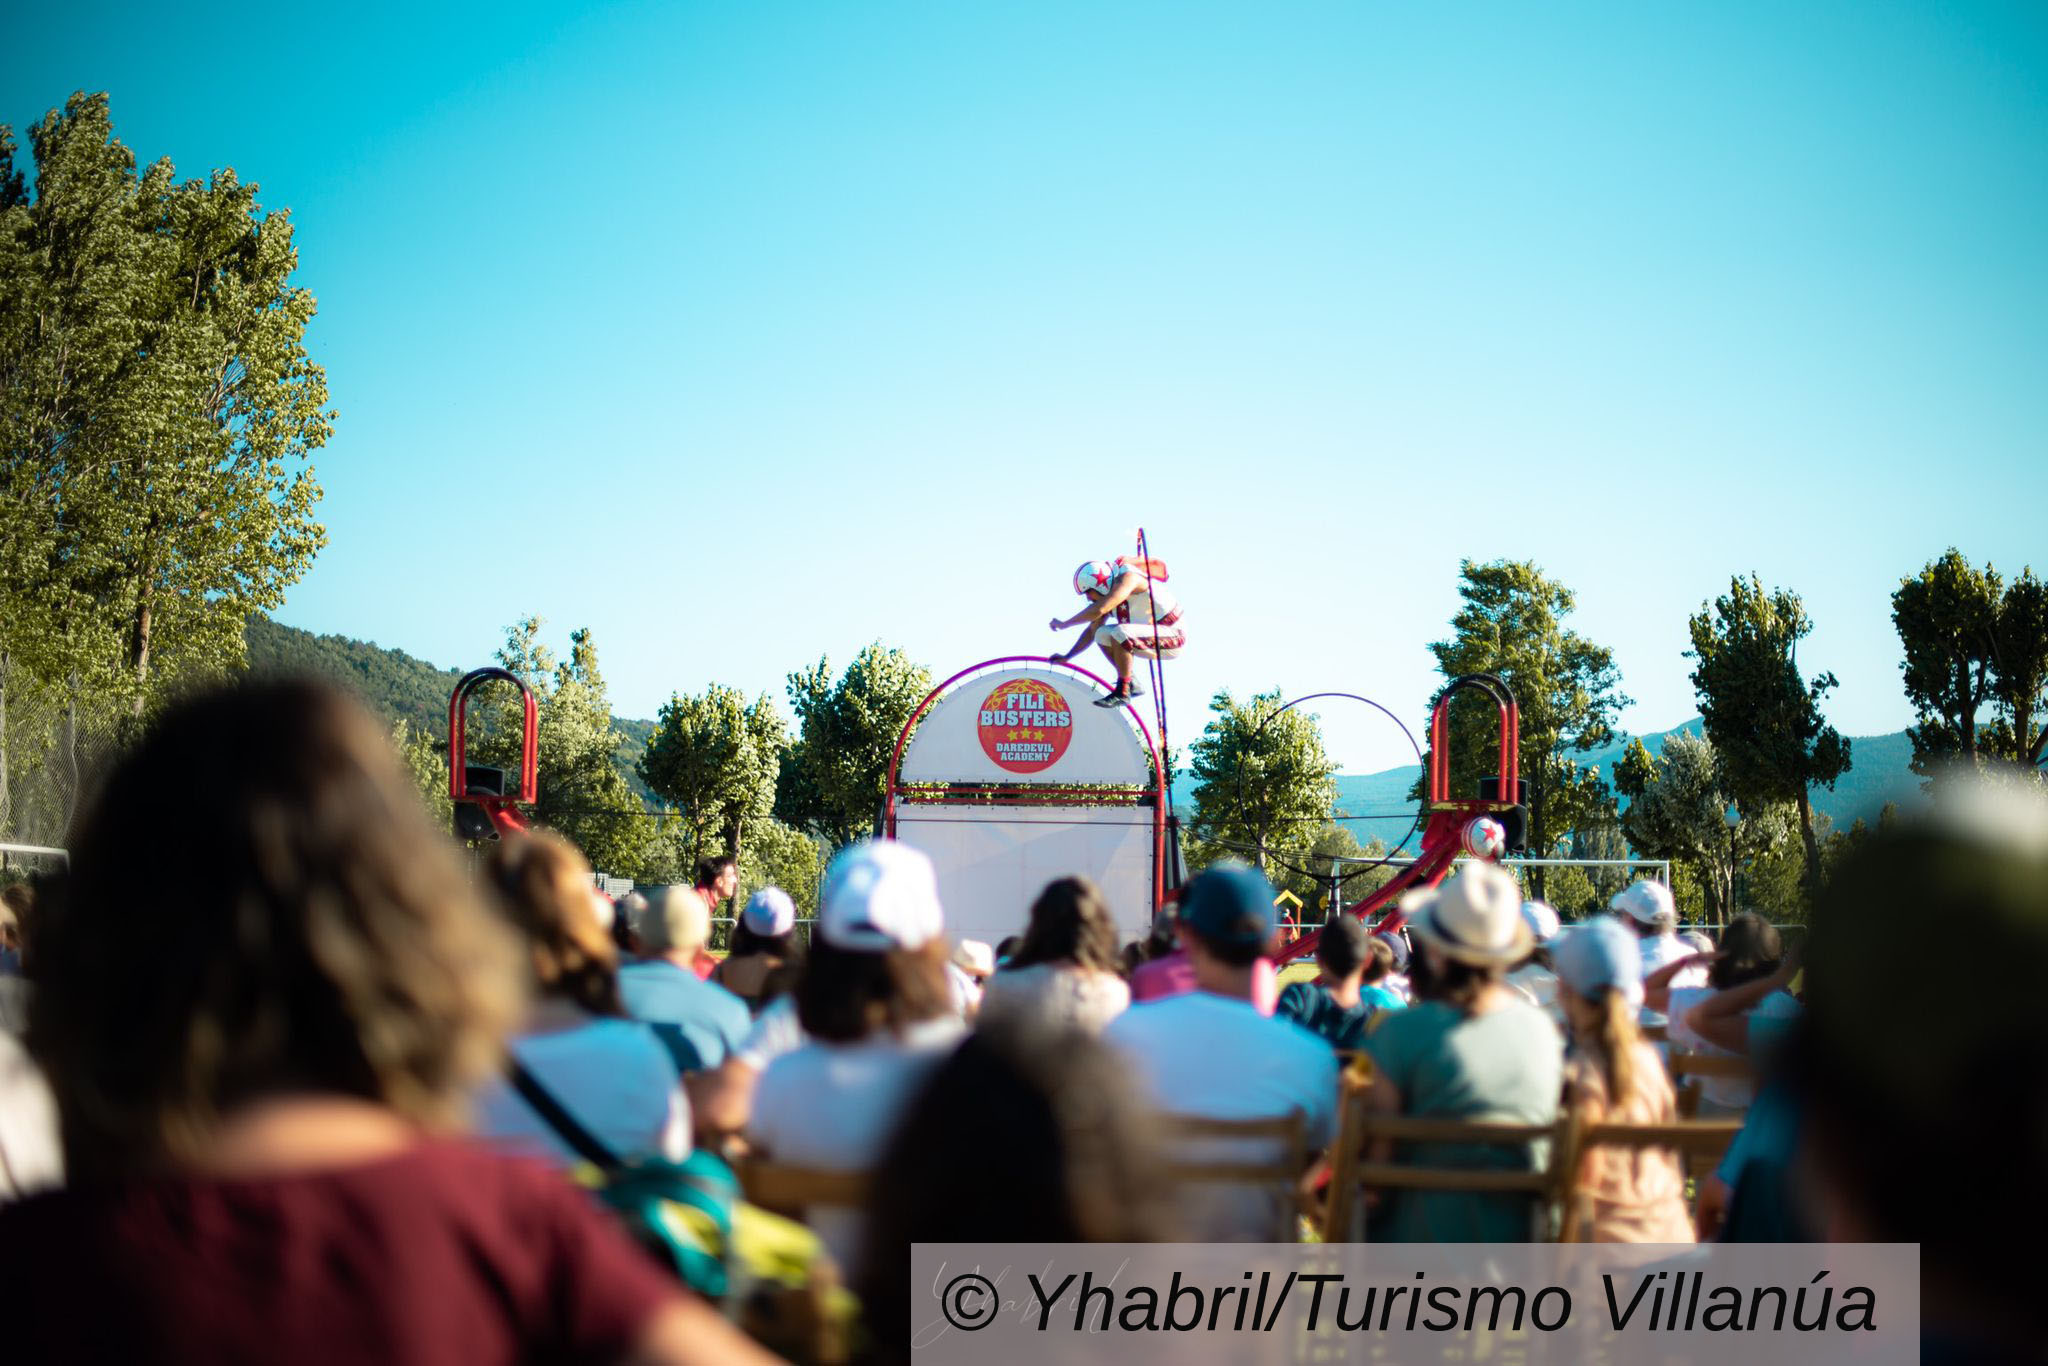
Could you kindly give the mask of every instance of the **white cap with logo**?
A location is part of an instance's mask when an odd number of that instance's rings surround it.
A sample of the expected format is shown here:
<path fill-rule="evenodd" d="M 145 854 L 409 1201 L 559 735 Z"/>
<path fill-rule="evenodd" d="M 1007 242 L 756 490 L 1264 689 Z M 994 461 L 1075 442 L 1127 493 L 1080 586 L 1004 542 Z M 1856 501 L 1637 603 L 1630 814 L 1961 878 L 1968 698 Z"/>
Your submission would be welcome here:
<path fill-rule="evenodd" d="M 850 846 L 833 859 L 826 872 L 821 895 L 817 930 L 827 942 L 838 948 L 877 953 L 922 947 L 943 934 L 943 918 L 933 865 L 925 853 L 889 840 L 869 840 Z"/>

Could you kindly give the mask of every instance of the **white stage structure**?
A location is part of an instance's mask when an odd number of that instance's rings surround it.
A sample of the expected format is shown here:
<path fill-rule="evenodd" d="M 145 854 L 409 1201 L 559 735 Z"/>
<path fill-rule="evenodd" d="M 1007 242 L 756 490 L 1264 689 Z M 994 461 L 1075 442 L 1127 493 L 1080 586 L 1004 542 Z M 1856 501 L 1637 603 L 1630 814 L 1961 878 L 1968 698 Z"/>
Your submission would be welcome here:
<path fill-rule="evenodd" d="M 1009 657 L 980 663 L 942 682 L 926 697 L 904 727 L 892 758 L 884 814 L 884 832 L 933 858 L 950 935 L 995 942 L 1024 930 L 1031 903 L 1047 883 L 1064 875 L 1085 874 L 1103 888 L 1123 941 L 1144 936 L 1164 892 L 1167 823 L 1163 762 L 1144 719 L 1132 707 L 1100 708 L 1092 704 L 1110 685 L 1084 670 L 1031 657 Z"/>

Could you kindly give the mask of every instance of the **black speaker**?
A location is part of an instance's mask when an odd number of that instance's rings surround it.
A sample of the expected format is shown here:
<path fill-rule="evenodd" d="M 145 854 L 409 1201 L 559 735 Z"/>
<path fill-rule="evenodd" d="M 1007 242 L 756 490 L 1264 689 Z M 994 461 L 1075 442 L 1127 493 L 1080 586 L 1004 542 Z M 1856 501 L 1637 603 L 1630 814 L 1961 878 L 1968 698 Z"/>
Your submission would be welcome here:
<path fill-rule="evenodd" d="M 498 833 L 485 809 L 474 802 L 458 800 L 454 805 L 453 818 L 454 832 L 458 838 L 468 841 L 497 839 Z M 464 791 L 472 797 L 501 797 L 506 795 L 507 774 L 504 769 L 485 765 L 465 764 Z"/>
<path fill-rule="evenodd" d="M 1525 851 L 1528 825 L 1528 810 L 1526 805 L 1518 804 L 1495 813 L 1506 834 L 1505 852 L 1518 855 Z M 1488 775 L 1479 781 L 1479 796 L 1481 800 L 1498 803 L 1501 799 L 1501 781 L 1497 775 Z M 1518 784 L 1518 795 L 1527 785 L 1525 780 Z"/>

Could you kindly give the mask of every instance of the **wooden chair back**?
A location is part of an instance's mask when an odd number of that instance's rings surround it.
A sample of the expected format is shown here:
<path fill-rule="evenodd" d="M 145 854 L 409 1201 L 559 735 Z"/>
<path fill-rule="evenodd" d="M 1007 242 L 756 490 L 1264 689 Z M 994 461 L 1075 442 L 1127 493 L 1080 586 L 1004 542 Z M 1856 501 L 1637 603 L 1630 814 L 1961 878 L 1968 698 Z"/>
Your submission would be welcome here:
<path fill-rule="evenodd" d="M 811 1207 L 857 1208 L 865 1204 L 869 1179 L 867 1172 L 804 1167 L 755 1156 L 743 1157 L 735 1169 L 743 1194 L 750 1204 L 800 1221 Z"/>
<path fill-rule="evenodd" d="M 1350 1242 L 1359 1226 L 1358 1213 L 1364 1189 L 1532 1195 L 1545 1210 L 1561 1193 L 1561 1158 L 1569 1144 L 1565 1120 L 1536 1125 L 1372 1114 L 1365 1103 L 1370 1077 L 1362 1069 L 1343 1074 L 1339 1134 L 1331 1156 L 1331 1178 L 1323 1228 L 1324 1242 Z M 1550 1163 L 1537 1169 L 1477 1169 L 1428 1166 L 1398 1161 L 1368 1160 L 1366 1147 L 1378 1140 L 1406 1142 L 1515 1147 L 1548 1140 L 1552 1146 Z"/>
<path fill-rule="evenodd" d="M 1564 1165 L 1563 1211 L 1559 1241 L 1577 1242 L 1589 1218 L 1588 1202 L 1578 1185 L 1585 1157 L 1594 1147 L 1618 1146 L 1636 1149 L 1661 1147 L 1675 1150 L 1689 1175 L 1702 1163 L 1717 1164 L 1743 1125 L 1739 1118 L 1702 1120 L 1684 1119 L 1668 1123 L 1642 1124 L 1608 1121 L 1569 1124 L 1563 1153 Z"/>
<path fill-rule="evenodd" d="M 1276 1193 L 1276 1217 L 1269 1241 L 1295 1242 L 1299 1184 L 1309 1163 L 1305 1116 L 1298 1110 L 1282 1116 L 1232 1119 L 1168 1113 L 1160 1118 L 1170 1157 L 1166 1165 L 1169 1176 L 1176 1184 L 1271 1188 Z M 1229 1142 L 1257 1142 L 1271 1147 L 1272 1155 L 1266 1158 L 1206 1160 L 1178 1156 L 1188 1146 Z"/>
<path fill-rule="evenodd" d="M 1739 1056 L 1673 1051 L 1667 1060 L 1681 1115 L 1690 1118 L 1696 1115 L 1701 1095 L 1700 1078 L 1731 1078 L 1755 1081 L 1759 1073 L 1752 1059 Z"/>

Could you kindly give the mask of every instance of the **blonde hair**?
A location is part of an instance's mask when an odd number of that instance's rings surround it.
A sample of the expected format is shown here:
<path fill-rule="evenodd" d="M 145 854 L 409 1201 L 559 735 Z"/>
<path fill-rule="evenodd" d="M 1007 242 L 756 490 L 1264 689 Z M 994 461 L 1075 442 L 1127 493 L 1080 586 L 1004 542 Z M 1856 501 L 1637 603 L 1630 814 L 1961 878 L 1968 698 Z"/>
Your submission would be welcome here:
<path fill-rule="evenodd" d="M 673 954 L 692 955 L 708 942 L 710 935 L 710 914 L 708 905 L 700 893 L 690 887 L 677 885 L 669 887 L 645 912 L 637 928 L 644 951 L 652 957 Z"/>
<path fill-rule="evenodd" d="M 1641 1041 L 1637 1010 L 1624 993 L 1611 987 L 1603 987 L 1590 999 L 1571 992 L 1572 999 L 1583 1003 L 1592 1015 L 1592 1037 L 1586 1041 L 1605 1082 L 1611 1102 L 1617 1104 L 1634 1093 L 1638 1078 L 1638 1048 Z M 1570 988 L 1561 982 L 1560 989 L 1570 992 Z"/>
<path fill-rule="evenodd" d="M 594 910 L 592 872 L 580 852 L 559 836 L 544 830 L 507 839 L 492 851 L 488 868 L 513 920 L 528 940 L 536 984 L 543 994 L 569 999 L 595 1015 L 623 1015 L 617 987 L 616 948 Z"/>
<path fill-rule="evenodd" d="M 434 827 L 382 729 L 359 704 L 325 684 L 275 680 L 200 696 L 168 711 L 114 769 L 76 839 L 68 884 L 37 917 L 34 938 L 39 989 L 32 1002 L 27 1044 L 46 1072 L 59 1106 L 68 1170 L 79 1180 L 108 1179 L 203 1157 L 225 1117 L 264 1097 L 292 1091 L 348 1095 L 378 1103 L 427 1128 L 456 1128 L 473 1085 L 502 1064 L 502 1041 L 524 1004 L 515 940 L 463 870 L 454 842 Z"/>

